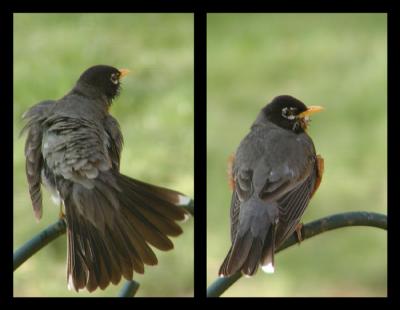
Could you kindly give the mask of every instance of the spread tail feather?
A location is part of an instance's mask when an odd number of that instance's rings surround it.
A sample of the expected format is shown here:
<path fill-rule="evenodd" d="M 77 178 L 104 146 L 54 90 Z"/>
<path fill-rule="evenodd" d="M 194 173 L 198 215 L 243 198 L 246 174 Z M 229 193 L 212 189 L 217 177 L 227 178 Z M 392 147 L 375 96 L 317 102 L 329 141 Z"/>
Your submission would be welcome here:
<path fill-rule="evenodd" d="M 145 264 L 155 266 L 158 262 L 157 258 L 149 244 L 161 250 L 166 251 L 173 248 L 173 244 L 168 237 L 181 235 L 183 229 L 175 222 L 185 219 L 186 211 L 178 205 L 184 195 L 174 191 L 152 185 L 115 173 L 114 175 L 115 183 L 99 180 L 93 189 L 87 189 L 77 183 L 70 185 L 73 187 L 72 194 L 67 196 L 64 200 L 67 223 L 68 249 L 68 258 L 67 269 L 68 287 L 77 291 L 86 287 L 89 292 L 93 291 L 98 287 L 105 289 L 111 283 L 116 284 L 120 281 L 122 276 L 128 280 L 132 279 L 134 272 L 143 273 Z"/>

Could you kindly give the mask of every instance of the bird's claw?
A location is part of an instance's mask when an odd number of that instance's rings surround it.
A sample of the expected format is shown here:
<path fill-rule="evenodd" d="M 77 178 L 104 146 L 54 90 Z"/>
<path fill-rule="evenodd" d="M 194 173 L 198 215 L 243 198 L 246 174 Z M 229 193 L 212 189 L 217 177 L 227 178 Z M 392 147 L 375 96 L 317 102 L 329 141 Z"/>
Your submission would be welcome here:
<path fill-rule="evenodd" d="M 302 222 L 301 224 L 300 222 L 298 225 L 297 223 L 295 230 L 297 235 L 298 243 L 298 244 L 302 244 L 301 243 L 303 240 L 301 230 L 303 226 Z"/>
<path fill-rule="evenodd" d="M 65 217 L 65 215 L 63 211 L 63 205 L 61 202 L 59 210 L 59 219 L 64 219 Z"/>

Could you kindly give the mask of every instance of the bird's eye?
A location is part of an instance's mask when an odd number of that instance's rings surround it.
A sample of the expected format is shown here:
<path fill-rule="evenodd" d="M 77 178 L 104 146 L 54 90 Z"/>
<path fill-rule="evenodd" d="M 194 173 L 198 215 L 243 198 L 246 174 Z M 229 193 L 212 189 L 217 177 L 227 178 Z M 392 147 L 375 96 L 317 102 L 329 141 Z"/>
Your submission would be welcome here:
<path fill-rule="evenodd" d="M 286 107 L 282 109 L 282 116 L 287 119 L 292 120 L 296 119 L 295 118 L 294 110 L 291 107 L 290 109 Z"/>
<path fill-rule="evenodd" d="M 119 80 L 119 79 L 116 73 L 113 73 L 111 76 L 111 82 L 114 84 L 118 84 Z"/>

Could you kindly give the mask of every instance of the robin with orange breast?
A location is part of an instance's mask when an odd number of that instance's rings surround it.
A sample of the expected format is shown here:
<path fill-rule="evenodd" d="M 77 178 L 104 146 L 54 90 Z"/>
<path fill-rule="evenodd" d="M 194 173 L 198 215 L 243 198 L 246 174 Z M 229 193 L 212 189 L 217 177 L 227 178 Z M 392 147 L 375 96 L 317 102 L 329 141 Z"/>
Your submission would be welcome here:
<path fill-rule="evenodd" d="M 24 114 L 24 118 L 28 121 L 23 131 L 28 132 L 25 147 L 26 171 L 35 217 L 40 220 L 42 213 L 42 199 L 41 188 L 42 184 L 50 191 L 54 199 L 64 208 L 67 231 L 68 247 L 67 270 L 68 287 L 77 291 L 84 288 L 91 292 L 98 288 L 104 289 L 111 283 L 116 284 L 121 280 L 121 276 L 131 280 L 134 272 L 143 273 L 145 264 L 156 265 L 158 261 L 150 245 L 164 251 L 172 249 L 174 245 L 167 236 L 177 236 L 183 232 L 177 221 L 183 220 L 187 215 L 186 211 L 180 206 L 188 203 L 190 199 L 179 192 L 138 181 L 120 173 L 120 162 L 123 140 L 122 134 L 117 120 L 109 114 L 109 108 L 120 90 L 120 81 L 129 71 L 104 65 L 98 65 L 85 70 L 70 92 L 61 99 L 44 101 L 33 106 Z"/>
<path fill-rule="evenodd" d="M 296 98 L 286 95 L 282 95 L 275 98 L 261 110 L 249 133 L 241 142 L 231 163 L 230 170 L 230 183 L 233 189 L 230 214 L 231 222 L 231 247 L 219 270 L 219 276 L 230 276 L 240 271 L 245 275 L 250 276 L 254 274 L 260 265 L 265 272 L 271 273 L 275 270 L 274 257 L 275 251 L 296 229 L 311 198 L 320 185 L 324 163 L 322 157 L 316 154 L 313 142 L 306 131 L 310 115 L 323 109 L 318 106 L 307 106 Z"/>

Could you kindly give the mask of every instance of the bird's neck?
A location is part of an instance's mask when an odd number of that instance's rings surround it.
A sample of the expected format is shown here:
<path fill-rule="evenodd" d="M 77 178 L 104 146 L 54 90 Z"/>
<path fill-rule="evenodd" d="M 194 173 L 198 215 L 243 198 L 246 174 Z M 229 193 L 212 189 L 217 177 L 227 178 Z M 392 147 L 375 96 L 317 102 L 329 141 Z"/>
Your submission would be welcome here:
<path fill-rule="evenodd" d="M 110 98 L 100 91 L 94 87 L 93 87 L 88 84 L 84 83 L 77 83 L 71 91 L 71 93 L 88 98 L 94 99 L 101 107 L 103 110 L 108 111 L 112 103 L 113 98 Z"/>

